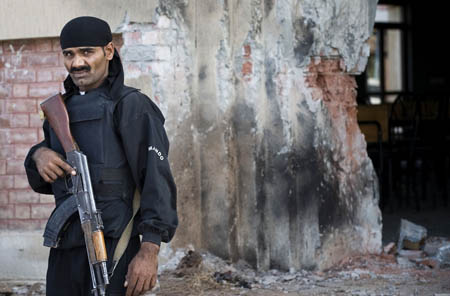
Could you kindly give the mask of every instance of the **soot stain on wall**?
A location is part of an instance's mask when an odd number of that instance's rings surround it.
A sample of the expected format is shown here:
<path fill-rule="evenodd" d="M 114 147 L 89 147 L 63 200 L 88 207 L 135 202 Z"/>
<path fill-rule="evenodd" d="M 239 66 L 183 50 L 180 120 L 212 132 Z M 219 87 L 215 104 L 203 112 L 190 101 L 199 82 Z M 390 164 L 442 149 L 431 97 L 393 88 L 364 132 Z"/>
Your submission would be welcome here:
<path fill-rule="evenodd" d="M 300 18 L 296 20 L 293 23 L 295 35 L 294 46 L 294 54 L 297 61 L 298 66 L 302 65 L 306 58 L 308 57 L 314 41 L 314 35 L 312 30 L 315 25 L 312 21 L 304 18 Z"/>

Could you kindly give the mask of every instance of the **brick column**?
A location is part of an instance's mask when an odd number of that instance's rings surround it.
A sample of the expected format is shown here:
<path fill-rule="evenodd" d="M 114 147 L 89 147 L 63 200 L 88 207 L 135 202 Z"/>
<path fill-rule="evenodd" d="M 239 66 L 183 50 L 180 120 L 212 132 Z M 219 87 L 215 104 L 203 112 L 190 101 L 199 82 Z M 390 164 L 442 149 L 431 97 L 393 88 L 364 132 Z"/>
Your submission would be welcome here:
<path fill-rule="evenodd" d="M 32 191 L 28 184 L 23 165 L 24 159 L 30 147 L 43 139 L 42 122 L 39 113 L 39 103 L 47 97 L 62 90 L 62 82 L 67 74 L 63 66 L 60 53 L 59 38 L 48 38 L 44 39 L 0 41 L 0 199 L 0 230 L 34 230 L 43 228 L 48 217 L 54 207 L 54 196 L 38 194 Z"/>

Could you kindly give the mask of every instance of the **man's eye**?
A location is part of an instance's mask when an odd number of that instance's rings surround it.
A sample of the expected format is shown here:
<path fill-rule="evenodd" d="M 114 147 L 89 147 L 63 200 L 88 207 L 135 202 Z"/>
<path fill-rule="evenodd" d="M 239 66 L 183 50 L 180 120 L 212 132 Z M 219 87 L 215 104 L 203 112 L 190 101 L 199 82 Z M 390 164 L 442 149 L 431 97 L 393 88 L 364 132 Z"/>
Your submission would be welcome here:
<path fill-rule="evenodd" d="M 84 51 L 83 52 L 84 55 L 88 55 L 92 52 L 90 50 L 86 50 Z"/>
<path fill-rule="evenodd" d="M 69 52 L 65 52 L 63 53 L 64 57 L 71 57 L 72 55 L 73 54 Z"/>

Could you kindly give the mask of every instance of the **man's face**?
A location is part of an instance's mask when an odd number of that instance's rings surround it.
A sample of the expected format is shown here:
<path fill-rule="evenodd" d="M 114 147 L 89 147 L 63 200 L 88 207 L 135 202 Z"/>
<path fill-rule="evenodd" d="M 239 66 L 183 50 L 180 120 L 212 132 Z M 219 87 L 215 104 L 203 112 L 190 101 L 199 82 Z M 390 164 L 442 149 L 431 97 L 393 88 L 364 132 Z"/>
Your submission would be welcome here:
<path fill-rule="evenodd" d="M 84 47 L 77 47 L 67 48 L 62 51 L 64 59 L 64 64 L 75 85 L 77 85 L 81 91 L 87 91 L 99 87 L 108 74 L 108 67 L 109 61 L 113 58 L 114 50 L 112 43 L 110 43 L 104 47 L 92 47 L 88 46 Z"/>

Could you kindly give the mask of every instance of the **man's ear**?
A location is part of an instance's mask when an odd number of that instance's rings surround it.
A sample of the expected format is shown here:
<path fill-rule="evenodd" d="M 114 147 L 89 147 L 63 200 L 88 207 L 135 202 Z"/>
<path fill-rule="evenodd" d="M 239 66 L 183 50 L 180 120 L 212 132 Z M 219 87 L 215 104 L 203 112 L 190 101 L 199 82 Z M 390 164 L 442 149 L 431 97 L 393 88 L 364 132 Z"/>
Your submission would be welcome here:
<path fill-rule="evenodd" d="M 105 56 L 107 59 L 108 60 L 112 60 L 112 59 L 114 55 L 114 44 L 111 42 L 109 43 L 105 46 L 104 47 Z"/>

